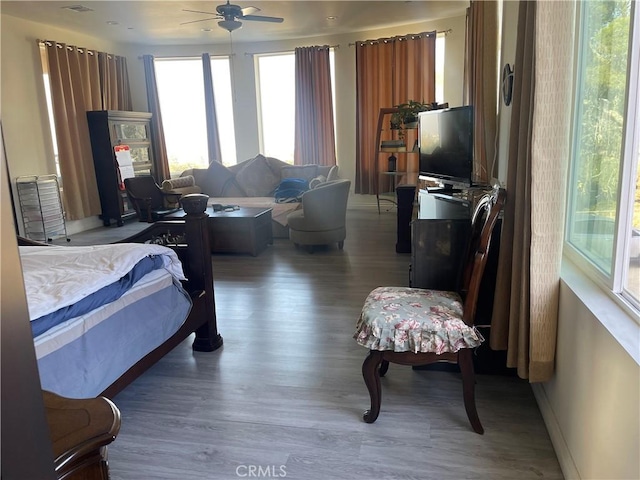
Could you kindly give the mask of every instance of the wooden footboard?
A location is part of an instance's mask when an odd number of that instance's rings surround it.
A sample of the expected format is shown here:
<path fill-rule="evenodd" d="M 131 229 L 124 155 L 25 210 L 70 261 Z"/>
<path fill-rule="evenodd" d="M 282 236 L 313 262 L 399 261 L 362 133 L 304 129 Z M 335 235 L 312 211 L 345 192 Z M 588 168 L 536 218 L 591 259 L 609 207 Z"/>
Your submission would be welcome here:
<path fill-rule="evenodd" d="M 193 304 L 192 308 L 185 322 L 175 334 L 132 366 L 120 377 L 100 394 L 111 398 L 137 378 L 166 354 L 195 331 L 195 338 L 191 347 L 196 351 L 211 352 L 222 346 L 223 340 L 217 329 L 213 275 L 207 221 L 208 217 L 205 212 L 208 196 L 199 194 L 184 196 L 181 202 L 186 213 L 182 219 L 178 220 L 156 222 L 141 232 L 116 243 L 152 243 L 166 246 L 175 250 L 182 263 L 185 275 L 188 280 L 183 282 L 183 286 L 190 296 Z M 18 245 L 47 245 L 42 243 L 18 237 Z"/>
<path fill-rule="evenodd" d="M 222 346 L 223 340 L 217 329 L 213 275 L 207 224 L 206 204 L 208 196 L 200 194 L 191 194 L 182 198 L 181 202 L 187 215 L 182 220 L 158 221 L 139 233 L 117 243 L 154 243 L 164 245 L 175 250 L 181 260 L 187 281 L 183 282 L 184 289 L 190 294 L 193 304 L 190 314 L 180 329 L 164 343 L 144 357 L 104 391 L 102 395 L 111 397 L 120 391 L 195 331 L 195 337 L 192 347 L 195 351 L 211 352 Z"/>

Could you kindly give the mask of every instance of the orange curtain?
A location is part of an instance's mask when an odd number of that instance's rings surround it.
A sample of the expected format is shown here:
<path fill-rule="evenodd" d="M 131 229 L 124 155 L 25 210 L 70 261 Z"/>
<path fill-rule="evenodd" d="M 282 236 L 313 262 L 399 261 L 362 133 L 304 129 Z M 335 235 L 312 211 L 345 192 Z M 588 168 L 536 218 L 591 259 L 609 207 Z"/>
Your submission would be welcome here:
<path fill-rule="evenodd" d="M 356 42 L 356 163 L 355 192 L 365 194 L 377 193 L 379 184 L 378 172 L 386 169 L 387 158 L 378 154 L 378 147 L 375 143 L 377 122 L 380 109 L 413 100 L 428 103 L 435 102 L 435 48 L 436 32 L 425 33 L 370 41 Z M 410 172 L 418 172 L 418 159 L 416 155 L 406 155 L 406 164 L 398 163 L 398 169 Z"/>
<path fill-rule="evenodd" d="M 294 164 L 299 165 L 309 164 L 330 165 L 336 165 L 335 139 L 329 51 L 329 46 L 314 46 L 295 48 L 295 129 Z"/>
<path fill-rule="evenodd" d="M 150 124 L 151 134 L 151 141 L 153 145 L 154 157 L 154 166 L 155 180 L 159 183 L 166 179 L 171 179 L 165 140 L 157 85 L 155 72 L 154 59 L 153 55 L 143 55 L 143 60 L 146 84 L 148 108 L 152 115 Z"/>
<path fill-rule="evenodd" d="M 102 110 L 117 110 L 132 111 L 132 103 L 129 84 L 126 58 L 108 54 L 103 52 L 99 52 L 98 57 L 102 98 Z"/>
<path fill-rule="evenodd" d="M 55 42 L 39 42 L 39 46 L 45 50 L 46 69 L 49 74 L 59 164 L 64 187 L 63 200 L 67 219 L 76 220 L 99 214 L 101 211 L 86 115 L 86 111 L 102 109 L 102 97 L 98 54 L 93 51 Z"/>
<path fill-rule="evenodd" d="M 497 83 L 498 29 L 497 2 L 492 0 L 472 1 L 467 11 L 466 45 L 464 87 L 465 104 L 474 106 L 474 166 L 473 170 L 474 180 L 483 183 L 488 183 L 496 175 L 492 170 L 496 151 L 495 146 L 497 118 Z"/>

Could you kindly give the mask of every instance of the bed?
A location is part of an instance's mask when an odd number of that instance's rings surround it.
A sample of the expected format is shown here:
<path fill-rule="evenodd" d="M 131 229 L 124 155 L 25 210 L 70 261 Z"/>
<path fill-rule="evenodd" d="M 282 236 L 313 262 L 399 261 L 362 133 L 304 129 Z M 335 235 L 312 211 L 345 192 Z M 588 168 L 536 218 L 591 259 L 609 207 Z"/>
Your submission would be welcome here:
<path fill-rule="evenodd" d="M 222 345 L 222 339 L 217 330 L 213 281 L 205 208 L 207 196 L 191 195 L 183 203 L 187 215 L 181 220 L 157 222 L 142 232 L 115 244 L 89 247 L 45 246 L 19 237 L 20 252 L 36 353 L 42 388 L 68 398 L 112 397 L 156 362 L 170 350 L 194 332 L 193 349 L 197 351 L 214 351 Z"/>

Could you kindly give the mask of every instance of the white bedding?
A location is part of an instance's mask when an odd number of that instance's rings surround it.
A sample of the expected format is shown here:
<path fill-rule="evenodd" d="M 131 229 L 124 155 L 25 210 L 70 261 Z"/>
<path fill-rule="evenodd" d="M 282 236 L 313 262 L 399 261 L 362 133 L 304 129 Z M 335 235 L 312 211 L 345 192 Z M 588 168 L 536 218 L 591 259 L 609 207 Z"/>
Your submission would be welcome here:
<path fill-rule="evenodd" d="M 75 247 L 67 246 L 20 247 L 20 253 L 30 318 L 35 319 L 64 307 L 71 305 L 88 295 L 118 280 L 129 272 L 137 262 L 147 256 L 154 255 L 162 256 L 165 269 L 177 280 L 185 280 L 181 263 L 173 250 L 159 245 L 126 243 L 122 244 Z"/>

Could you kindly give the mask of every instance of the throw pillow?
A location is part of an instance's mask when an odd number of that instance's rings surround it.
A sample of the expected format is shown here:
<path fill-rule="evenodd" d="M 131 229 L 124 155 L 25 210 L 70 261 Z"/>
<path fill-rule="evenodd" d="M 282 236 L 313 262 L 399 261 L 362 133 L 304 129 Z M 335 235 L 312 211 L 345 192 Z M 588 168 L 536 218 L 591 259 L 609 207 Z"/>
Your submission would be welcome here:
<path fill-rule="evenodd" d="M 326 177 L 322 175 L 318 175 L 320 176 L 315 177 L 309 181 L 309 188 L 312 189 L 316 188 L 318 186 L 327 181 Z"/>
<path fill-rule="evenodd" d="M 327 175 L 327 179 L 325 180 L 330 181 L 336 180 L 339 178 L 338 175 L 338 167 L 337 165 L 333 165 L 330 169 Z"/>
<path fill-rule="evenodd" d="M 317 175 L 317 165 L 313 164 L 309 165 L 299 165 L 282 167 L 280 171 L 282 179 L 289 178 L 301 178 L 309 181 Z"/>
<path fill-rule="evenodd" d="M 196 178 L 196 183 L 202 190 L 202 192 L 212 197 L 224 196 L 225 185 L 234 178 L 235 174 L 222 164 L 214 161 L 208 167 L 205 175 L 194 175 Z"/>
<path fill-rule="evenodd" d="M 273 171 L 269 166 L 265 157 L 259 154 L 249 162 L 237 173 L 235 178 L 237 183 L 247 196 L 252 197 L 263 197 L 272 195 L 279 182 L 280 178 Z"/>

